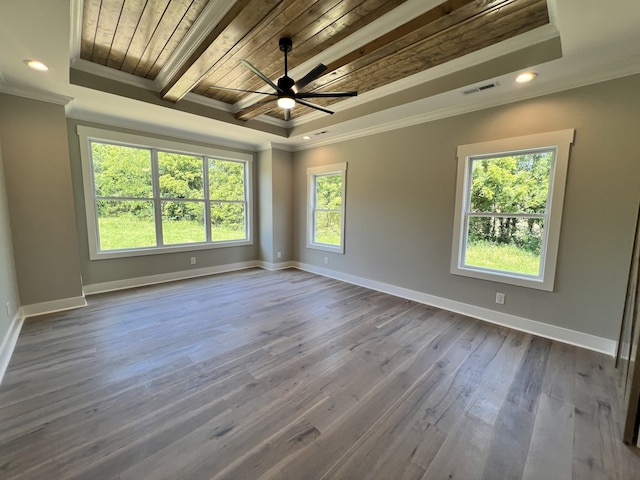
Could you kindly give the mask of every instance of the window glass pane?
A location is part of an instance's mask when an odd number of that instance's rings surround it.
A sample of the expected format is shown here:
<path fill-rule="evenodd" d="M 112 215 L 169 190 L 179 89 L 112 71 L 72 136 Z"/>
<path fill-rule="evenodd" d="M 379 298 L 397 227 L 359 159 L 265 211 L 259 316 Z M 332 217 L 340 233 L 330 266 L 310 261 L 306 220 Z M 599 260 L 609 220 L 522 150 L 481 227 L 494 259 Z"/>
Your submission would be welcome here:
<path fill-rule="evenodd" d="M 338 174 L 333 175 L 324 175 L 316 177 L 316 209 L 325 209 L 340 210 L 342 203 L 342 176 Z"/>
<path fill-rule="evenodd" d="M 152 196 L 151 152 L 147 149 L 91 142 L 91 149 L 96 196 L 101 197 L 121 197 L 148 198 Z"/>
<path fill-rule="evenodd" d="M 541 249 L 544 230 L 543 220 L 538 218 L 494 217 L 470 217 L 467 243 L 465 255 L 465 265 L 521 274 L 537 276 L 540 274 L 541 258 Z"/>
<path fill-rule="evenodd" d="M 176 198 L 199 199 L 204 198 L 203 172 L 203 161 L 202 157 L 160 151 L 158 154 L 158 166 L 160 190 L 162 198 Z"/>
<path fill-rule="evenodd" d="M 209 187 L 211 200 L 218 200 L 241 201 L 245 200 L 244 169 L 244 162 L 229 161 L 209 158 Z"/>
<path fill-rule="evenodd" d="M 553 151 L 545 151 L 511 156 L 477 159 L 472 160 L 472 182 L 470 200 L 470 212 L 519 213 L 545 213 L 549 188 L 551 167 L 553 156 Z"/>
<path fill-rule="evenodd" d="M 219 241 L 238 240 L 246 238 L 245 219 L 245 206 L 241 203 L 211 203 L 211 229 L 212 241 Z"/>
<path fill-rule="evenodd" d="M 314 220 L 315 234 L 314 242 L 323 244 L 339 246 L 341 244 L 340 240 L 341 232 L 341 213 L 333 211 L 331 212 L 316 211 Z"/>
<path fill-rule="evenodd" d="M 100 250 L 110 250 L 145 247 L 151 247 L 156 245 L 156 239 L 154 222 L 153 203 L 149 201 L 107 201 L 101 200 L 97 202 Z"/>
<path fill-rule="evenodd" d="M 191 243 L 202 242 L 206 242 L 206 233 L 204 221 L 204 202 L 190 202 L 164 201 L 162 204 L 162 219 L 163 243 L 167 245 Z"/>

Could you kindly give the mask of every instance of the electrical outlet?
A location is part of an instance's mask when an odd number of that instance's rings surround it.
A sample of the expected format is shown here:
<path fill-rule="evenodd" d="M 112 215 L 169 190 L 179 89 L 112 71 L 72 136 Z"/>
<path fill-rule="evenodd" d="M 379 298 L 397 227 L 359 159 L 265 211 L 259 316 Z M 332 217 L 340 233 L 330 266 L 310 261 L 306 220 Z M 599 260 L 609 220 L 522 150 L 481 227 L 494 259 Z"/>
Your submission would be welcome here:
<path fill-rule="evenodd" d="M 282 257 L 282 253 L 279 251 L 278 251 L 276 257 L 277 255 L 278 260 L 279 259 Z"/>
<path fill-rule="evenodd" d="M 191 265 L 195 265 L 196 263 L 196 257 L 191 257 L 190 260 Z"/>
<path fill-rule="evenodd" d="M 503 293 L 498 293 L 500 292 L 496 293 L 496 297 L 495 301 L 497 305 L 498 304 L 504 305 L 505 303 L 506 295 Z"/>
<path fill-rule="evenodd" d="M 329 259 L 326 255 L 324 258 L 324 264 L 328 264 L 329 263 Z"/>

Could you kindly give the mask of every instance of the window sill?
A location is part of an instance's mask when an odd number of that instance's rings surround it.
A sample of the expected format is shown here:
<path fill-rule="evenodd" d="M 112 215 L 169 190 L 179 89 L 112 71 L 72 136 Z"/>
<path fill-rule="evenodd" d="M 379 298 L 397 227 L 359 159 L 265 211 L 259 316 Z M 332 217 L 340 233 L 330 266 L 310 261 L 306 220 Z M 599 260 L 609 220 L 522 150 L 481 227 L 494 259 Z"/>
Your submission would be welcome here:
<path fill-rule="evenodd" d="M 324 244 L 317 244 L 313 243 L 315 244 L 307 244 L 307 248 L 317 250 L 335 253 L 342 254 L 344 254 L 344 250 L 343 246 L 335 246 Z"/>
<path fill-rule="evenodd" d="M 244 246 L 254 245 L 252 240 L 242 240 L 238 241 L 231 241 L 211 243 L 187 244 L 171 246 L 155 247 L 134 249 L 90 252 L 90 260 L 103 260 L 117 258 L 122 258 L 153 255 L 205 250 L 221 248 Z"/>
<path fill-rule="evenodd" d="M 465 267 L 455 267 L 451 269 L 451 274 L 463 276 L 500 283 L 513 285 L 547 291 L 553 291 L 553 279 L 542 280 L 542 278 L 525 275 L 511 274 L 507 272 L 495 271 Z"/>

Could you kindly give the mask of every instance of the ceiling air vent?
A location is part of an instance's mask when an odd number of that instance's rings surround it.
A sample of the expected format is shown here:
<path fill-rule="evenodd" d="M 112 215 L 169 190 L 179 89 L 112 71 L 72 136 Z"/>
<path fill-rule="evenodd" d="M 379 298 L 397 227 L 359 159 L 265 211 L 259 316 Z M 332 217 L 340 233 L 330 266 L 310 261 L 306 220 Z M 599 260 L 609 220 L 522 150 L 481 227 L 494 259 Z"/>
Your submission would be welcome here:
<path fill-rule="evenodd" d="M 464 95 L 468 95 L 476 93 L 494 88 L 499 86 L 500 84 L 496 81 L 497 82 L 492 82 L 482 85 L 469 89 L 465 90 L 462 92 Z"/>

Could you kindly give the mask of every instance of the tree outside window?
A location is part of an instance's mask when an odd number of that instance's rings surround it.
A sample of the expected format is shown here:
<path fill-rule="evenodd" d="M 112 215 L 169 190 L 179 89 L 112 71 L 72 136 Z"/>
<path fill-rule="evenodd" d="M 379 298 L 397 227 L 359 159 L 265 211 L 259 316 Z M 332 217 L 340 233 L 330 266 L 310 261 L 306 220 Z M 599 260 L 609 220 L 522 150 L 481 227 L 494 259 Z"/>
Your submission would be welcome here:
<path fill-rule="evenodd" d="M 308 220 L 308 247 L 340 253 L 344 253 L 344 204 L 346 164 L 338 164 L 321 167 L 308 168 L 308 205 L 309 209 Z"/>
<path fill-rule="evenodd" d="M 543 151 L 523 153 L 515 155 L 472 159 L 470 164 L 471 172 L 471 189 L 467 211 L 467 239 L 465 255 L 465 265 L 537 277 L 540 273 L 542 248 L 544 239 L 544 226 L 547 213 L 549 187 L 551 179 L 551 170 L 555 148 Z"/>
<path fill-rule="evenodd" d="M 198 249 L 215 246 L 250 244 L 249 213 L 249 194 L 250 156 L 238 154 L 238 158 L 220 158 L 214 149 L 192 148 L 203 152 L 188 153 L 189 145 L 155 140 L 137 136 L 82 127 L 78 127 L 81 144 L 91 259 L 165 252 L 180 249 Z M 150 146 L 142 146 L 147 139 Z"/>
<path fill-rule="evenodd" d="M 574 129 L 565 130 L 459 146 L 454 231 L 451 266 L 451 273 L 545 290 L 553 290 L 570 145 L 573 141 Z"/>

